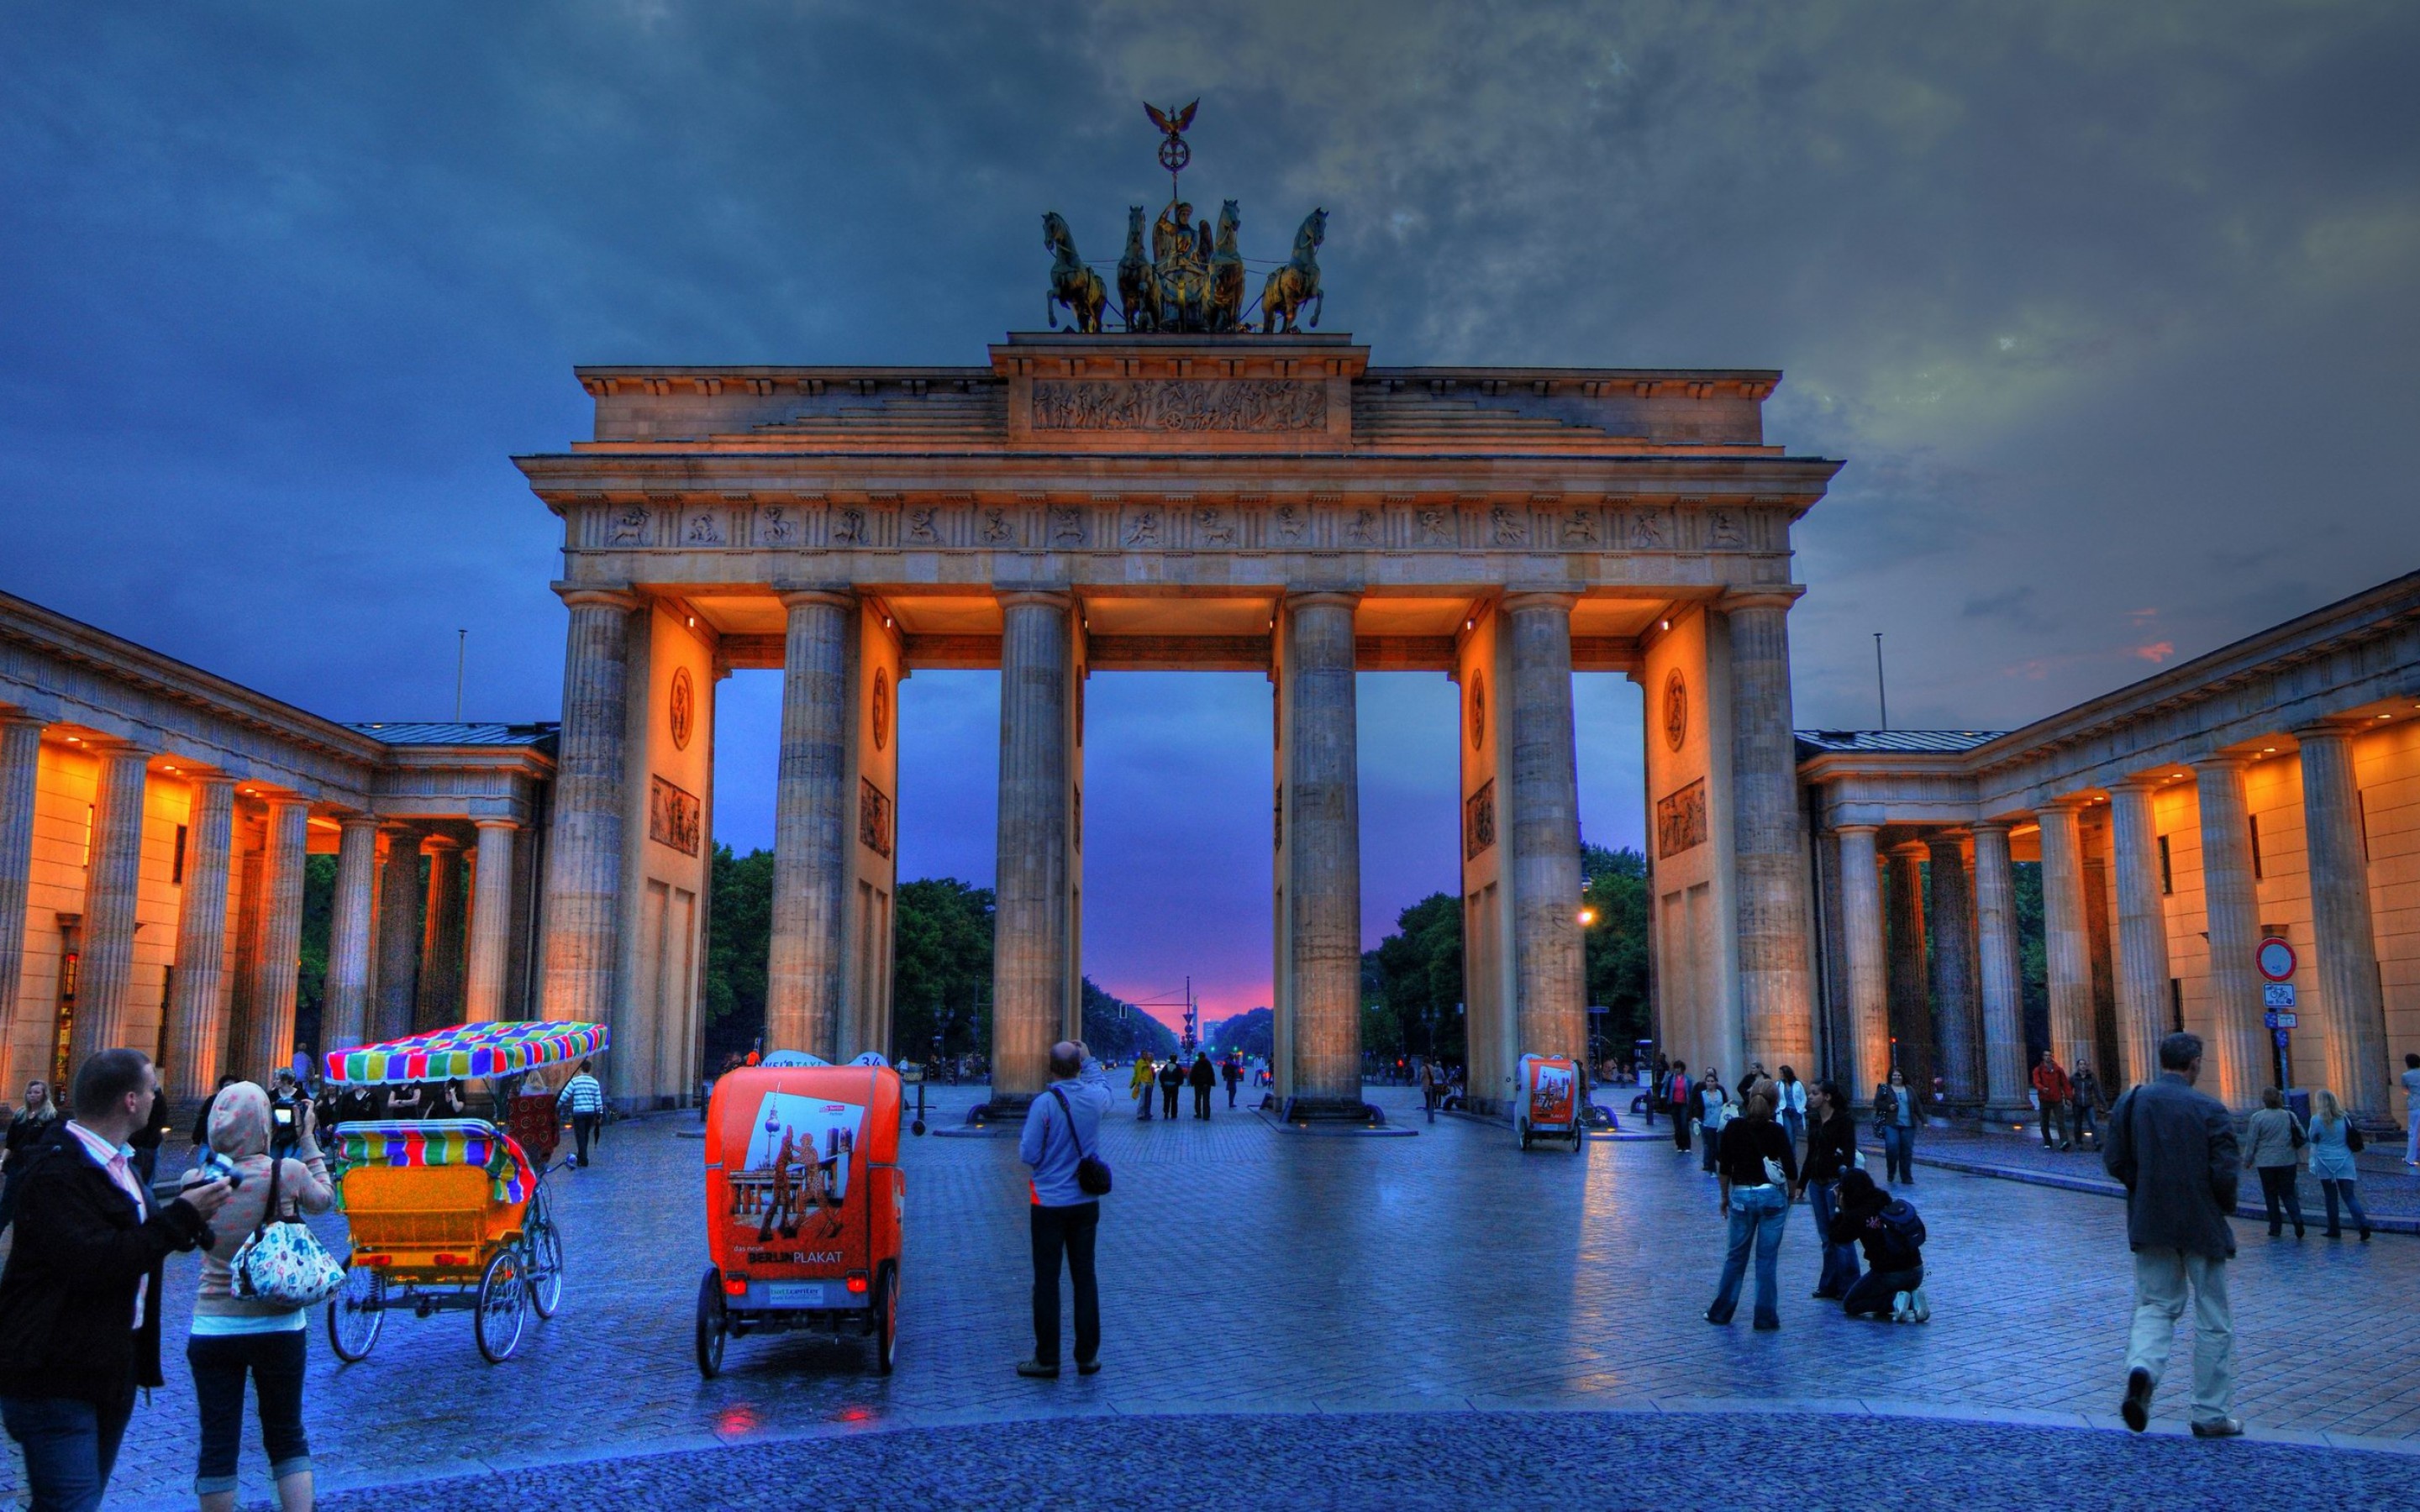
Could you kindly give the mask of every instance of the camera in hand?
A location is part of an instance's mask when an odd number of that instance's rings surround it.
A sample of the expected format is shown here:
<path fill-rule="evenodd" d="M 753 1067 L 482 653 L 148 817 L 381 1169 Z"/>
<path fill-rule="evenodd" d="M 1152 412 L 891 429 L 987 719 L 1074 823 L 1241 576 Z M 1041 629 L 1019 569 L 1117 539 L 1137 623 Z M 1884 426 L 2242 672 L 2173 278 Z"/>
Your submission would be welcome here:
<path fill-rule="evenodd" d="M 282 1127 L 291 1127 L 295 1120 L 295 1111 L 292 1103 L 281 1101 L 273 1105 L 272 1116 L 275 1123 Z"/>

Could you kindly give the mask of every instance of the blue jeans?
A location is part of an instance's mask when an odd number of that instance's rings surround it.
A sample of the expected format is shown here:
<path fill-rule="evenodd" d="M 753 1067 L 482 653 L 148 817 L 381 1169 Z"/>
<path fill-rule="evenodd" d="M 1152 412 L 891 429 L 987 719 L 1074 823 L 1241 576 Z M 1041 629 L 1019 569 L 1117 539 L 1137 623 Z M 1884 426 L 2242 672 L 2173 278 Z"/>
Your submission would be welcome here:
<path fill-rule="evenodd" d="M 1897 1293 L 1916 1289 L 1924 1284 L 1924 1271 L 1920 1264 L 1908 1270 L 1893 1272 L 1871 1271 L 1852 1288 L 1843 1300 L 1844 1312 L 1849 1316 L 1889 1317 Z"/>
<path fill-rule="evenodd" d="M 0 1397 L 0 1424 L 23 1450 L 33 1512 L 96 1512 L 101 1502 L 134 1401 L 131 1386 L 121 1403 L 104 1408 L 78 1398 Z"/>
<path fill-rule="evenodd" d="M 2349 1208 L 2357 1228 L 2366 1232 L 2370 1226 L 2365 1210 L 2357 1195 L 2357 1182 L 2351 1180 L 2321 1180 L 2321 1185 L 2327 1220 L 2327 1235 L 2334 1238 L 2340 1233 L 2339 1219 L 2339 1196 L 2344 1206 Z"/>
<path fill-rule="evenodd" d="M 1843 1298 L 1859 1278 L 1860 1269 L 1857 1245 L 1854 1241 L 1846 1244 L 1834 1243 L 1828 1238 L 1831 1223 L 1836 1214 L 1837 1181 L 1817 1181 L 1807 1186 L 1811 1211 L 1823 1257 L 1816 1290 L 1827 1298 Z"/>
<path fill-rule="evenodd" d="M 1729 1246 L 1720 1289 L 1707 1315 L 1712 1321 L 1728 1323 L 1734 1313 L 1753 1247 L 1756 1264 L 1756 1296 L 1753 1318 L 1759 1326 L 1778 1326 L 1776 1257 L 1790 1207 L 1787 1193 L 1778 1186 L 1733 1189 L 1730 1196 Z"/>
<path fill-rule="evenodd" d="M 1912 1125 L 1885 1124 L 1881 1130 L 1886 1162 L 1886 1181 L 1913 1181 L 1912 1156 L 1916 1131 Z"/>
<path fill-rule="evenodd" d="M 194 1377 L 200 1428 L 195 1490 L 200 1495 L 236 1490 L 247 1375 L 253 1382 L 271 1480 L 282 1480 L 313 1469 L 302 1416 L 307 1333 L 295 1330 L 259 1335 L 194 1335 L 188 1341 L 187 1357 Z"/>

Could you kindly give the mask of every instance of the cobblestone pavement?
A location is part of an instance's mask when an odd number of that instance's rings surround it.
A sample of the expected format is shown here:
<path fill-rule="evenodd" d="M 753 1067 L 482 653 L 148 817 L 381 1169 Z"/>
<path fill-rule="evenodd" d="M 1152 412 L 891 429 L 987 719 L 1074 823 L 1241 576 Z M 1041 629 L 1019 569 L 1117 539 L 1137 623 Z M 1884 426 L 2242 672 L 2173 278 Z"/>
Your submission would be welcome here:
<path fill-rule="evenodd" d="M 1806 1296 L 1817 1261 L 1803 1209 L 1789 1220 L 1779 1334 L 1702 1323 L 1724 1242 L 1712 1180 L 1663 1143 L 1625 1142 L 1521 1153 L 1503 1129 L 1460 1119 L 1423 1123 L 1410 1091 L 1373 1090 L 1419 1137 L 1366 1139 L 1290 1135 L 1223 1106 L 1211 1123 L 1111 1120 L 1103 1144 L 1119 1180 L 1101 1231 L 1108 1366 L 1098 1378 L 1025 1382 L 1009 1368 L 1029 1352 L 1023 1184 L 1012 1140 L 907 1140 L 908 1225 L 897 1375 L 874 1376 L 859 1347 L 782 1337 L 733 1340 L 721 1379 L 701 1381 L 691 1362 L 690 1316 L 703 1261 L 700 1149 L 671 1118 L 617 1126 L 590 1171 L 555 1176 L 571 1267 L 562 1315 L 531 1327 L 519 1358 L 494 1368 L 478 1359 L 467 1315 L 392 1319 L 370 1361 L 340 1366 L 314 1317 L 306 1413 L 324 1487 L 357 1489 L 611 1456 L 660 1455 L 869 1428 L 958 1427 L 1065 1415 L 1378 1413 L 1420 1409 L 1510 1412 L 1502 1443 L 1517 1446 L 1544 1411 L 1804 1405 L 1915 1416 L 1968 1409 L 1998 1419 L 2085 1427 L 2113 1424 L 2131 1293 L 2119 1204 L 2084 1194 L 1924 1169 L 1914 1194 L 1929 1223 L 1933 1321 L 1922 1329 L 1854 1322 Z M 2234 1272 L 2242 1415 L 2266 1433 L 2420 1439 L 2420 1242 L 2273 1242 L 2239 1224 L 2244 1252 Z M 170 1359 L 168 1385 L 138 1411 L 121 1458 L 113 1506 L 189 1505 L 194 1408 L 181 1358 Z M 2082 1434 L 2158 1483 L 2168 1456 L 2251 1445 L 2154 1446 L 2120 1434 Z M 939 1463 L 1033 1441 L 1022 1431 L 929 1441 Z M 184 1336 L 194 1262 L 182 1257 L 169 1269 L 169 1338 Z M 246 1500 L 268 1493 L 256 1438 L 247 1427 Z M 938 1088 L 935 1121 L 954 1120 L 979 1090 Z M 1868 1448 L 1915 1431 L 1865 1417 Z M 2177 1427 L 2183 1354 L 2158 1412 Z M 905 1449 L 864 1449 L 866 1473 L 885 1473 Z M 1623 1420 L 1605 1432 L 1667 1433 L 1661 1423 Z"/>

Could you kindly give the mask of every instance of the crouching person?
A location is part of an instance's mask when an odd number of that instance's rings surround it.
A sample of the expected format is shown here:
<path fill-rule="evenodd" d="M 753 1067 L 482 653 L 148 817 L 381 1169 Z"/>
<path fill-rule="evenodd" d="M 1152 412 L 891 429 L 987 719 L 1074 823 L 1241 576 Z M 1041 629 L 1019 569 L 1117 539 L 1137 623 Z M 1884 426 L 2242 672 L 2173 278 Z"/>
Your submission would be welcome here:
<path fill-rule="evenodd" d="M 1869 1271 L 1848 1290 L 1842 1305 L 1848 1315 L 1919 1323 L 1929 1320 L 1922 1251 L 1927 1230 L 1913 1206 L 1876 1185 L 1865 1170 L 1852 1168 L 1840 1176 L 1829 1237 L 1836 1242 L 1860 1244 Z"/>

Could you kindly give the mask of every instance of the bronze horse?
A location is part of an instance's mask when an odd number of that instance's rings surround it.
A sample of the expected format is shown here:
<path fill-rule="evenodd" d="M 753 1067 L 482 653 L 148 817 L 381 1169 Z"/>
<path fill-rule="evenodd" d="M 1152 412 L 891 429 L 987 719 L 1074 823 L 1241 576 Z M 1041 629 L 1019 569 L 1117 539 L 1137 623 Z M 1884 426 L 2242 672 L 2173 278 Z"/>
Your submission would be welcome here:
<path fill-rule="evenodd" d="M 1119 298 L 1125 330 L 1130 332 L 1157 331 L 1159 322 L 1157 282 L 1153 265 L 1144 249 L 1145 207 L 1136 205 L 1129 209 L 1129 229 L 1125 248 L 1117 269 Z"/>
<path fill-rule="evenodd" d="M 1056 330 L 1056 306 L 1064 305 L 1070 313 L 1075 330 L 1087 333 L 1100 332 L 1102 314 L 1109 298 L 1101 276 L 1084 264 L 1075 246 L 1067 224 L 1056 211 L 1045 213 L 1046 245 L 1054 255 L 1050 287 L 1046 299 L 1046 315 L 1051 329 Z"/>
<path fill-rule="evenodd" d="M 1326 215 L 1324 208 L 1314 208 L 1299 226 L 1289 261 L 1269 274 L 1261 296 L 1262 333 L 1280 332 L 1297 334 L 1296 315 L 1307 305 L 1312 310 L 1308 324 L 1316 330 L 1323 299 L 1315 253 L 1324 240 Z"/>
<path fill-rule="evenodd" d="M 1232 332 L 1244 328 L 1243 306 L 1245 298 L 1246 273 L 1237 242 L 1240 217 L 1236 200 L 1224 200 L 1218 218 L 1215 249 L 1210 260 L 1211 286 L 1208 329 L 1215 332 Z"/>

